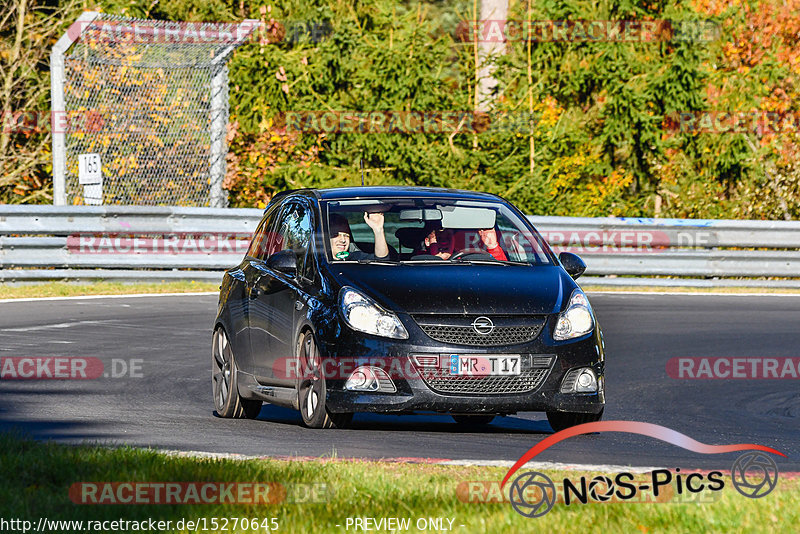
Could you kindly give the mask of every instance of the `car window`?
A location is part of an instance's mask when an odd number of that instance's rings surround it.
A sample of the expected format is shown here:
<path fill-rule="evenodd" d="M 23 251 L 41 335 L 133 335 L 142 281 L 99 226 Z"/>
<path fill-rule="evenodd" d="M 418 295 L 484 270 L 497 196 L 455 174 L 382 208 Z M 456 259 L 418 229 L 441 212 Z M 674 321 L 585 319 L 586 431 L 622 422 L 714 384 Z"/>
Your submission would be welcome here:
<path fill-rule="evenodd" d="M 298 272 L 305 273 L 306 253 L 308 249 L 313 230 L 310 211 L 306 205 L 298 202 L 292 202 L 287 205 L 281 216 L 277 229 L 275 252 L 285 250 L 290 250 L 294 251 L 297 261 Z"/>
<path fill-rule="evenodd" d="M 354 244 L 360 249 L 373 250 L 375 238 L 373 232 L 366 223 L 364 219 L 364 211 L 356 212 L 337 212 L 341 215 L 346 218 L 352 233 L 352 239 Z M 420 221 L 401 221 L 400 216 L 398 212 L 386 212 L 384 215 L 384 226 L 386 239 L 389 246 L 399 250 L 402 246 L 396 234 L 397 229 L 411 227 L 422 228 L 424 224 Z"/>
<path fill-rule="evenodd" d="M 277 216 L 280 213 L 281 203 L 276 203 L 267 210 L 253 237 L 247 252 L 247 256 L 263 261 L 268 255 L 269 239 L 274 236 L 274 231 L 270 231 L 276 222 Z"/>
<path fill-rule="evenodd" d="M 374 251 L 376 233 L 365 221 L 365 213 L 382 213 L 383 232 L 389 251 L 389 259 L 422 261 L 436 259 L 429 256 L 447 259 L 457 254 L 456 259 L 471 253 L 471 259 L 519 262 L 531 265 L 550 265 L 551 261 L 546 246 L 538 234 L 512 209 L 502 201 L 493 201 L 429 198 L 397 198 L 335 200 L 321 203 L 324 218 L 327 213 L 328 225 L 322 230 L 325 245 L 332 239 L 331 222 L 336 216 L 338 232 L 350 233 L 350 251 L 356 250 L 370 254 Z M 333 260 L 331 249 L 326 251 L 329 261 Z M 334 261 L 353 261 L 352 253 L 348 259 Z"/>

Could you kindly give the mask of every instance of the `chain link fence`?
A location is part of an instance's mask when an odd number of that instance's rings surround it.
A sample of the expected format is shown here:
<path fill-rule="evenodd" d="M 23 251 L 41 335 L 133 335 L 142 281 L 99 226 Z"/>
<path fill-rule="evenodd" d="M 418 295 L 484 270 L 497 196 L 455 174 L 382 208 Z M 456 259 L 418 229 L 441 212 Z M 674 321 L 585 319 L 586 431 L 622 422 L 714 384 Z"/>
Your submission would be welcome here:
<path fill-rule="evenodd" d="M 53 136 L 55 204 L 110 204 L 226 207 L 227 199 L 221 185 L 225 174 L 226 130 L 228 119 L 228 82 L 227 59 L 258 25 L 257 20 L 240 23 L 191 23 L 145 20 L 85 12 L 52 50 L 53 116 L 63 109 L 64 121 L 54 121 Z M 101 184 L 90 187 L 79 168 L 79 155 L 97 154 L 102 171 Z"/>

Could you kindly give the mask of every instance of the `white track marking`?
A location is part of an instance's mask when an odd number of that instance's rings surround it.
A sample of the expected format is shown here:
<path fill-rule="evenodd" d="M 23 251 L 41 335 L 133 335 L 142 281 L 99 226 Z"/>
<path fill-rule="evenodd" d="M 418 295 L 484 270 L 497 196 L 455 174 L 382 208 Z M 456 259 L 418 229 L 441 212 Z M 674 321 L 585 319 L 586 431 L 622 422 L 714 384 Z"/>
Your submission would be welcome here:
<path fill-rule="evenodd" d="M 606 296 L 611 295 L 663 296 L 716 296 L 739 297 L 800 297 L 800 293 L 734 293 L 712 292 L 697 292 L 675 291 L 586 291 L 591 295 L 602 295 Z"/>
<path fill-rule="evenodd" d="M 70 328 L 75 326 L 88 325 L 113 323 L 117 320 L 85 320 L 83 321 L 78 321 L 62 323 L 14 328 L 7 328 L 0 330 L 0 332 L 29 332 L 53 329 L 57 329 Z"/>
<path fill-rule="evenodd" d="M 0 299 L 0 303 L 27 302 L 50 301 L 75 300 L 98 299 L 118 299 L 131 298 L 154 297 L 174 297 L 218 295 L 218 292 L 191 292 L 189 293 L 166 293 L 144 294 L 103 295 L 72 296 L 58 297 L 17 298 Z"/>

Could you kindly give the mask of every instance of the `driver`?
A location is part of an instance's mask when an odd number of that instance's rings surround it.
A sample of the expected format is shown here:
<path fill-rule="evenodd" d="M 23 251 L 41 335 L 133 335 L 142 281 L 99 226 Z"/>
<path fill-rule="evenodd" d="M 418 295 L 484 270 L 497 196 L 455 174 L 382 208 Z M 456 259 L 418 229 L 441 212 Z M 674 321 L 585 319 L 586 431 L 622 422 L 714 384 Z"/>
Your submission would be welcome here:
<path fill-rule="evenodd" d="M 507 256 L 501 247 L 498 241 L 497 232 L 494 228 L 490 228 L 486 229 L 481 229 L 477 231 L 487 252 L 493 256 L 497 260 L 502 261 L 506 261 L 508 260 Z"/>
<path fill-rule="evenodd" d="M 347 219 L 339 214 L 330 214 L 329 219 L 330 243 L 333 256 L 335 260 L 345 260 L 384 259 L 390 254 L 384 231 L 384 213 L 365 213 L 363 218 L 374 234 L 374 254 L 367 253 L 360 250 L 352 242 L 350 226 Z"/>

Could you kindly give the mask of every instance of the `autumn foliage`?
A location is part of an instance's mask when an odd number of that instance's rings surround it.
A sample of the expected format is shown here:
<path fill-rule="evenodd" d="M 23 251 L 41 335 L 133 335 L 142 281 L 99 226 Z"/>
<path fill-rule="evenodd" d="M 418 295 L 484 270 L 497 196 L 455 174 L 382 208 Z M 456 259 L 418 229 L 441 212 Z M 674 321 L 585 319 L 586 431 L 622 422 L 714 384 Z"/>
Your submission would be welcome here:
<path fill-rule="evenodd" d="M 133 16 L 181 20 L 233 21 L 252 17 L 263 20 L 265 36 L 240 48 L 229 62 L 231 117 L 225 186 L 232 206 L 263 206 L 275 192 L 288 188 L 360 184 L 362 160 L 366 182 L 453 187 L 487 191 L 506 196 L 528 212 L 541 214 L 783 219 L 800 217 L 800 144 L 793 128 L 733 130 L 681 127 L 681 118 L 692 114 L 771 113 L 780 120 L 797 113 L 800 72 L 800 0 L 672 0 L 665 2 L 510 2 L 509 18 L 543 20 L 667 21 L 657 39 L 646 41 L 573 40 L 506 43 L 494 74 L 499 82 L 492 106 L 497 113 L 529 113 L 535 118 L 527 128 L 431 133 L 306 133 L 287 130 L 278 117 L 288 111 L 467 111 L 475 109 L 476 53 L 467 30 L 476 4 L 471 0 L 431 2 L 377 0 L 369 2 L 289 1 L 276 4 L 215 0 L 199 4 L 181 0 L 165 3 L 114 1 L 104 4 L 105 11 Z M 0 189 L 0 202 L 48 201 L 49 152 L 32 147 L 28 155 L 38 162 L 35 172 L 9 178 Z M 13 44 L 12 32 L 3 30 L 4 51 Z M 693 33 L 686 28 L 713 29 Z"/>

